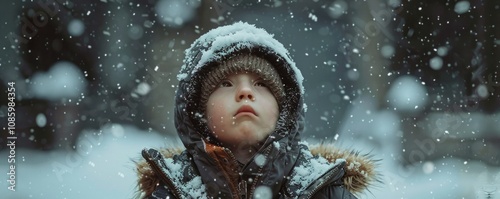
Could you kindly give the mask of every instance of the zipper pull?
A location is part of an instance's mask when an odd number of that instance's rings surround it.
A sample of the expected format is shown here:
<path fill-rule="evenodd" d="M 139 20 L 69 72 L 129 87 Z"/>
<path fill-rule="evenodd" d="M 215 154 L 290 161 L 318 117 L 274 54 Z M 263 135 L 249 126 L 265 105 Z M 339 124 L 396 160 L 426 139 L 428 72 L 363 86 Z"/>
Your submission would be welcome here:
<path fill-rule="evenodd" d="M 238 187 L 238 191 L 240 192 L 240 196 L 242 199 L 246 199 L 247 191 L 248 191 L 247 182 L 246 180 L 243 180 L 239 182 Z"/>

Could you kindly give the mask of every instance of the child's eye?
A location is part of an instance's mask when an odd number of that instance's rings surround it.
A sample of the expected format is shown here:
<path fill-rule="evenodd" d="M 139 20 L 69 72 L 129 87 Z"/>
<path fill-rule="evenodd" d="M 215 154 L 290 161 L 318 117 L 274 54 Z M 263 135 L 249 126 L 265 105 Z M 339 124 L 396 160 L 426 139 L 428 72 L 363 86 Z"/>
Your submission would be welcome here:
<path fill-rule="evenodd" d="M 232 85 L 232 83 L 228 80 L 224 80 L 220 83 L 220 87 L 231 87 Z"/>
<path fill-rule="evenodd" d="M 267 87 L 267 84 L 265 82 L 261 81 L 256 81 L 255 86 L 266 87 Z"/>

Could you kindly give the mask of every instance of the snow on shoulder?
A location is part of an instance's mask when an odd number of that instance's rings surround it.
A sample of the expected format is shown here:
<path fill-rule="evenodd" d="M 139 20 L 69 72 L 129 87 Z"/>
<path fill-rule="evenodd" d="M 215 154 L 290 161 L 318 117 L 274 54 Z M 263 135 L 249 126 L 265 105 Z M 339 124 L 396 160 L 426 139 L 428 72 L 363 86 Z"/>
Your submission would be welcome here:
<path fill-rule="evenodd" d="M 178 186 L 179 190 L 183 196 L 190 196 L 188 198 L 207 198 L 205 189 L 205 185 L 203 184 L 200 176 L 195 176 L 193 179 L 186 183 L 183 182 L 185 167 L 190 166 L 180 163 L 175 163 L 172 158 L 164 158 L 166 168 L 162 167 L 162 169 L 166 174 L 170 176 L 174 183 Z"/>
<path fill-rule="evenodd" d="M 223 26 L 210 30 L 195 41 L 185 52 L 186 56 L 181 71 L 190 71 L 185 67 L 194 67 L 191 73 L 192 76 L 202 67 L 207 63 L 221 58 L 227 55 L 242 49 L 249 48 L 256 46 L 261 46 L 269 49 L 284 59 L 290 66 L 294 72 L 302 94 L 304 94 L 304 89 L 302 85 L 303 77 L 300 71 L 296 66 L 294 61 L 290 58 L 288 50 L 270 34 L 263 29 L 255 27 L 254 25 L 239 21 L 231 25 Z M 201 57 L 197 63 L 193 63 L 196 56 L 191 56 L 191 53 L 197 53 L 196 48 L 201 48 Z M 187 77 L 187 74 L 180 73 L 177 77 L 179 81 Z"/>
<path fill-rule="evenodd" d="M 326 159 L 320 156 L 315 156 L 308 150 L 301 149 L 302 152 L 306 160 L 305 164 L 295 167 L 291 176 L 290 177 L 290 183 L 293 187 L 299 185 L 297 190 L 295 190 L 295 194 L 299 194 L 305 191 L 306 188 L 311 184 L 336 166 L 344 162 L 346 160 L 339 159 L 333 163 L 331 163 Z M 307 145 L 307 142 L 303 141 L 300 143 Z"/>

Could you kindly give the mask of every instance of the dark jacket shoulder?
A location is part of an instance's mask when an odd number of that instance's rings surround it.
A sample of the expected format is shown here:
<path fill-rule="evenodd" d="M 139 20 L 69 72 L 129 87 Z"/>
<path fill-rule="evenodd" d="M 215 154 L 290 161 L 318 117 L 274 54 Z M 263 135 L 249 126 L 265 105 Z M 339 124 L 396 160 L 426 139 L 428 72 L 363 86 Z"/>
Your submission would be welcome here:
<path fill-rule="evenodd" d="M 179 196 L 189 196 L 192 198 L 198 198 L 203 197 L 205 188 L 198 173 L 193 165 L 190 155 L 184 150 L 180 148 L 176 148 L 174 149 L 163 149 L 159 150 L 153 149 L 143 149 L 142 154 L 144 160 L 136 162 L 137 168 L 137 173 L 139 178 L 138 182 L 139 192 L 137 197 L 142 198 L 146 197 L 159 198 L 164 198 L 167 196 L 172 196 L 169 198 L 182 198 Z"/>
<path fill-rule="evenodd" d="M 367 190 L 370 185 L 377 181 L 378 175 L 375 170 L 375 160 L 368 155 L 362 155 L 358 152 L 345 150 L 340 149 L 329 144 L 314 145 L 308 148 L 307 143 L 301 143 L 301 155 L 289 178 L 289 182 L 287 188 L 288 195 L 294 198 L 357 198 L 353 195 L 358 195 Z"/>

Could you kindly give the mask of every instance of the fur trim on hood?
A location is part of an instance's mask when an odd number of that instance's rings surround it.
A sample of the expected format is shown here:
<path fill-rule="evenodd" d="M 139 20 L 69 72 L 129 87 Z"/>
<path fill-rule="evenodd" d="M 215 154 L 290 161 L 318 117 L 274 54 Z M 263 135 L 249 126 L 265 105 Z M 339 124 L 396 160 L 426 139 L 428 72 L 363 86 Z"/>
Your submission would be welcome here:
<path fill-rule="evenodd" d="M 368 190 L 370 186 L 377 182 L 381 183 L 379 175 L 375 169 L 378 160 L 373 159 L 373 156 L 366 154 L 360 154 L 359 152 L 340 149 L 332 145 L 327 144 L 311 145 L 310 148 L 311 154 L 315 156 L 321 156 L 328 160 L 330 163 L 334 163 L 337 159 L 345 159 L 346 163 L 344 168 L 346 172 L 343 178 L 344 185 L 349 191 L 355 195 L 359 195 Z M 151 194 L 155 189 L 158 183 L 160 183 L 160 179 L 154 171 L 153 171 L 145 160 L 142 160 L 136 163 L 136 171 L 138 175 L 138 180 L 137 185 L 139 189 L 138 197 L 142 198 Z M 180 148 L 170 149 L 161 148 L 160 151 L 165 158 L 170 158 L 181 153 L 184 149 Z"/>

